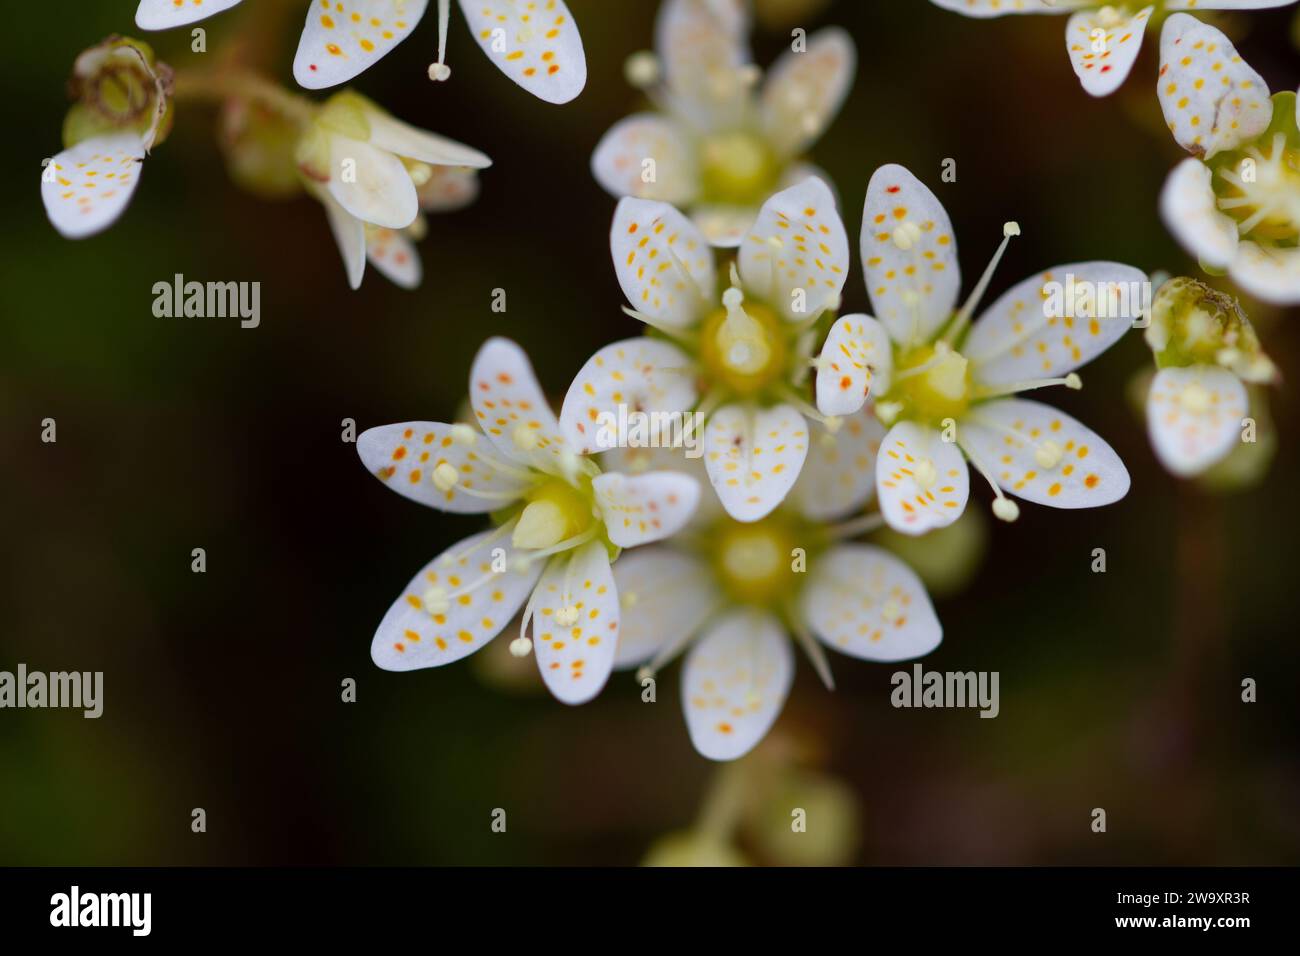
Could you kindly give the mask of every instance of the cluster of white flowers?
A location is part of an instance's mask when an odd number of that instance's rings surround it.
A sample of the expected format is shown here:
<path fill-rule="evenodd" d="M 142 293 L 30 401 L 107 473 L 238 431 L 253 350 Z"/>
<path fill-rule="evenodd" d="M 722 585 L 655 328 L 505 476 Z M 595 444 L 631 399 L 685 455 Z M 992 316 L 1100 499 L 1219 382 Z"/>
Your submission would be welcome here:
<path fill-rule="evenodd" d="M 1147 403 L 1151 438 L 1160 459 L 1175 475 L 1196 475 L 1229 453 L 1248 407 L 1246 388 L 1278 377 L 1237 301 L 1192 278 L 1169 281 L 1151 302 L 1148 274 L 1121 262 L 1085 261 L 1051 267 L 1018 283 L 980 310 L 1000 259 L 1021 226 L 1007 221 L 990 263 L 963 301 L 955 232 L 940 199 L 904 166 L 880 165 L 867 184 L 858 249 L 872 312 L 840 313 L 853 254 L 829 176 L 799 159 L 837 113 L 856 69 L 853 42 L 836 27 L 797 41 L 762 84 L 746 50 L 748 8 L 742 0 L 664 0 L 658 19 L 655 51 L 628 60 L 628 75 L 657 105 L 610 128 L 591 157 L 595 178 L 619 199 L 610 230 L 611 260 L 631 316 L 646 324 L 646 334 L 600 348 L 575 376 L 556 415 L 519 346 L 491 338 L 469 372 L 470 422 L 404 422 L 365 431 L 357 446 L 366 468 L 403 496 L 443 511 L 489 515 L 492 527 L 452 546 L 419 571 L 385 615 L 371 645 L 374 662 L 389 671 L 442 666 L 474 653 L 520 617 L 512 654 L 532 655 L 555 697 L 573 705 L 595 698 L 616 668 L 635 669 L 643 684 L 683 652 L 681 699 L 692 742 L 709 759 L 734 759 L 753 748 L 776 720 L 793 681 L 792 635 L 828 687 L 834 684 L 823 646 L 876 663 L 921 657 L 938 647 L 943 631 L 922 579 L 893 553 L 859 539 L 884 527 L 912 538 L 952 526 L 968 506 L 971 468 L 989 484 L 996 517 L 1015 522 L 1022 501 L 1064 510 L 1107 506 L 1128 494 L 1131 478 L 1119 455 L 1093 430 L 1052 406 L 1018 396 L 1047 386 L 1083 387 L 1078 372 L 1143 319 L 1158 368 Z M 1266 302 L 1300 303 L 1300 135 L 1294 94 L 1273 95 L 1219 30 L 1178 12 L 1164 20 L 1158 97 L 1174 139 L 1193 155 L 1172 173 L 1160 205 L 1170 229 L 1202 262 Z M 472 200 L 481 152 L 402 123 L 354 91 L 314 104 L 247 79 L 218 86 L 218 97 L 258 102 L 293 125 L 292 158 L 305 189 L 325 206 L 354 288 L 368 260 L 400 285 L 418 284 L 420 213 Z M 115 38 L 78 58 L 70 140 L 42 181 L 51 221 L 70 237 L 107 227 L 126 206 L 144 157 L 170 126 L 174 77 L 142 43 Z M 560 0 L 460 0 L 477 41 L 504 72 L 545 101 L 566 102 L 586 83 L 582 41 Z M 1294 0 L 1172 0 L 1137 10 L 1076 0 L 932 0 L 969 16 L 1071 11 L 1066 46 L 1087 92 L 1111 93 L 1131 70 L 1149 20 L 1179 8 L 1264 8 Z M 299 84 L 314 90 L 351 80 L 416 28 L 425 0 L 313 1 L 293 69 Z M 701 462 L 674 448 L 635 451 L 606 425 L 628 414 L 702 419 Z M 239 3 L 142 0 L 137 19 L 146 30 L 180 26 Z M 446 79 L 441 43 L 430 77 Z M 126 96 L 99 82 L 110 67 Z M 438 25 L 445 38 L 449 2 L 441 0 Z"/>

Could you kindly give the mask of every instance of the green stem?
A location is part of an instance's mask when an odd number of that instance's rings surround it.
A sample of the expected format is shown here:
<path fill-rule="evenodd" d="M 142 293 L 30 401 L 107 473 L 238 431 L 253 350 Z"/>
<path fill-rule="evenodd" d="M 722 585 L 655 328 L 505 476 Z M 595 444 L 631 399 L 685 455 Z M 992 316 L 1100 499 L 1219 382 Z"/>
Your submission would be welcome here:
<path fill-rule="evenodd" d="M 289 92 L 280 86 L 251 71 L 238 70 L 210 71 L 178 71 L 175 76 L 173 94 L 177 100 L 188 99 L 199 101 L 218 102 L 233 98 L 237 98 L 260 104 L 303 126 L 307 125 L 315 115 L 316 107 L 310 100 Z"/>

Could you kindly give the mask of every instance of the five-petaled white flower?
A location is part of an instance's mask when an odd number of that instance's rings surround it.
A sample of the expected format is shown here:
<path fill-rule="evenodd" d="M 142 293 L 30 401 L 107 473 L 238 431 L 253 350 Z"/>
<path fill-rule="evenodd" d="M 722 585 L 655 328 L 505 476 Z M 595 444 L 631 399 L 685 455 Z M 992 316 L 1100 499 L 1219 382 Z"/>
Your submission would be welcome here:
<path fill-rule="evenodd" d="M 455 208 L 474 198 L 474 171 L 491 165 L 490 159 L 476 149 L 401 122 L 364 97 L 350 90 L 335 94 L 318 110 L 296 149 L 298 165 L 309 191 L 324 205 L 353 289 L 360 285 L 367 259 L 396 284 L 409 288 L 420 282 L 420 260 L 411 240 L 424 232 L 420 212 Z"/>
<path fill-rule="evenodd" d="M 639 678 L 649 677 L 690 644 L 682 672 L 682 704 L 691 740 L 701 755 L 714 760 L 737 759 L 757 744 L 776 720 L 792 684 L 794 665 L 791 632 L 806 651 L 823 682 L 833 689 L 829 665 L 818 642 L 855 658 L 888 663 L 923 656 L 938 647 L 943 631 L 922 582 L 906 564 L 880 547 L 847 541 L 880 523 L 876 514 L 853 518 L 874 495 L 874 466 L 883 430 L 867 407 L 848 418 L 834 435 L 814 423 L 807 462 L 786 504 L 755 523 L 742 523 L 724 515 L 702 514 L 692 525 L 663 544 L 628 555 L 613 570 L 622 602 L 621 633 L 615 668 L 642 667 Z M 617 461 L 635 454 L 624 451 L 610 453 Z"/>
<path fill-rule="evenodd" d="M 1145 337 L 1154 354 L 1159 369 L 1152 382 L 1146 406 L 1149 434 L 1158 458 L 1169 471 L 1181 477 L 1197 476 L 1225 458 L 1239 441 L 1250 408 L 1246 385 L 1275 382 L 1278 369 L 1262 350 L 1252 326 L 1234 299 L 1191 278 L 1175 278 L 1164 284 L 1154 300 Z"/>
<path fill-rule="evenodd" d="M 460 8 L 475 38 L 494 65 L 522 87 L 548 103 L 564 103 L 576 98 L 586 83 L 586 61 L 580 35 L 564 0 L 460 0 Z M 415 29 L 428 6 L 428 0 L 310 0 L 293 68 L 296 81 L 307 89 L 323 89 L 350 81 L 382 58 Z M 241 0 L 141 0 L 136 17 L 137 25 L 146 30 L 160 30 L 187 25 L 235 6 Z M 430 79 L 446 80 L 451 74 L 444 61 L 450 0 L 438 0 L 438 58 L 429 68 Z"/>
<path fill-rule="evenodd" d="M 837 306 L 849 263 L 847 236 L 828 187 L 820 179 L 810 178 L 769 198 L 748 230 L 727 288 L 719 292 L 713 253 L 696 224 L 664 202 L 625 198 L 617 206 L 611 231 L 611 253 L 621 287 L 634 308 L 627 311 L 653 328 L 649 335 L 615 343 L 598 351 L 576 376 L 559 417 L 567 438 L 582 451 L 606 450 L 623 437 L 609 434 L 600 423 L 619 418 L 620 407 L 641 413 L 674 415 L 694 409 L 706 419 L 702 448 L 709 477 L 729 515 L 741 521 L 756 521 L 775 509 L 795 483 L 808 450 L 808 417 L 818 421 L 820 413 L 802 398 L 817 337 L 815 323 L 824 312 Z"/>
<path fill-rule="evenodd" d="M 953 523 L 966 508 L 970 483 L 962 454 L 988 480 L 995 495 L 994 514 L 1007 521 L 1016 519 L 1019 507 L 1002 492 L 1057 508 L 1083 508 L 1110 504 L 1126 495 L 1130 477 L 1116 453 L 1097 434 L 1051 406 L 1007 396 L 1050 385 L 1082 386 L 1074 371 L 1117 341 L 1146 307 L 1146 275 L 1132 267 L 1110 262 L 1088 262 L 1060 266 L 1020 282 L 1005 293 L 971 326 L 970 321 L 1017 226 L 1007 222 L 1000 247 L 967 300 L 954 314 L 961 282 L 951 220 L 938 199 L 903 166 L 887 165 L 877 170 L 868 185 L 860 243 L 867 288 L 877 317 L 847 314 L 834 323 L 818 359 L 817 398 L 822 412 L 842 416 L 860 407 L 869 389 L 878 415 L 889 428 L 876 466 L 881 511 L 892 528 L 914 535 Z"/>
<path fill-rule="evenodd" d="M 593 460 L 578 453 L 564 437 L 521 348 L 506 339 L 491 339 L 479 350 L 470 373 L 470 398 L 478 425 L 410 422 L 369 429 L 358 438 L 357 451 L 367 468 L 401 496 L 452 513 L 491 513 L 497 527 L 465 539 L 428 563 L 410 582 L 380 623 L 372 644 L 372 659 L 382 669 L 403 671 L 452 663 L 483 647 L 524 607 L 521 631 L 510 650 L 521 656 L 535 649 L 541 675 L 554 696 L 567 703 L 582 703 L 597 695 L 609 676 L 619 641 L 620 604 L 610 565 L 621 549 L 665 538 L 687 524 L 699 498 L 696 479 L 681 472 L 653 472 L 634 476 L 602 471 Z"/>
<path fill-rule="evenodd" d="M 1066 47 L 1072 66 L 1085 90 L 1093 96 L 1106 96 L 1118 89 L 1130 72 L 1138 55 L 1146 29 L 1152 17 L 1179 10 L 1238 10 L 1272 8 L 1292 4 L 1298 0 L 1156 0 L 1152 3 L 1113 3 L 1106 0 L 930 0 L 937 6 L 976 18 L 996 17 L 1011 14 L 1071 14 L 1066 29 Z"/>
<path fill-rule="evenodd" d="M 658 110 L 626 117 L 607 131 L 592 155 L 592 170 L 598 182 L 613 195 L 658 200 L 688 209 L 708 240 L 718 246 L 737 246 L 755 217 L 761 202 L 774 192 L 813 175 L 830 178 L 798 159 L 831 123 L 846 95 L 854 73 L 855 49 L 850 37 L 840 28 L 826 28 L 807 39 L 806 49 L 786 51 L 771 70 L 760 92 L 754 93 L 759 74 L 745 46 L 749 20 L 743 0 L 664 0 L 655 26 L 658 60 L 646 53 L 629 60 L 630 77 L 647 91 Z"/>
<path fill-rule="evenodd" d="M 1158 93 L 1166 121 L 1177 142 L 1194 155 L 1174 168 L 1161 195 L 1161 212 L 1170 231 L 1209 271 L 1226 272 L 1242 289 L 1262 300 L 1283 305 L 1300 304 L 1300 119 L 1297 95 L 1287 90 L 1270 98 L 1267 82 L 1244 61 L 1221 31 L 1182 13 L 1167 20 L 1162 35 Z"/>

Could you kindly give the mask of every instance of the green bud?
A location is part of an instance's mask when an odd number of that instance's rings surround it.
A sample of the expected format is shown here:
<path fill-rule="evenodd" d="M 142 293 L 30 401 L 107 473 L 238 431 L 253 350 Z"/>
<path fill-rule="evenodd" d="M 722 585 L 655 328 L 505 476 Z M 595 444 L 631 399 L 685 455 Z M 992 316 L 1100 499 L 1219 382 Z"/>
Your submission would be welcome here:
<path fill-rule="evenodd" d="M 263 199 L 281 199 L 296 196 L 302 189 L 296 157 L 296 150 L 300 136 L 298 122 L 262 104 L 236 98 L 224 102 L 220 118 L 219 141 L 230 177 L 236 184 Z"/>

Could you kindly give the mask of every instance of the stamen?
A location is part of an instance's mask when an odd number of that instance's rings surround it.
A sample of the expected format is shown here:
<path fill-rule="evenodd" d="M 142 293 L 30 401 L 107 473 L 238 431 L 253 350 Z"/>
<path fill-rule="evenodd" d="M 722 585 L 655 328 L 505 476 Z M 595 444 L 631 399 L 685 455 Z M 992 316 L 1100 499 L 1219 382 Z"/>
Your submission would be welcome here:
<path fill-rule="evenodd" d="M 1019 517 L 1019 507 L 1014 501 L 1004 495 L 1001 488 L 994 479 L 991 472 L 982 461 L 967 445 L 963 444 L 959 440 L 958 445 L 966 456 L 973 467 L 983 476 L 990 486 L 995 496 L 995 500 L 992 504 L 992 510 L 996 517 L 1007 522 L 1013 522 Z"/>
<path fill-rule="evenodd" d="M 804 625 L 797 609 L 788 606 L 786 616 L 793 632 L 813 665 L 814 669 L 828 690 L 835 690 L 834 680 L 824 650 Z"/>
<path fill-rule="evenodd" d="M 428 73 L 430 80 L 440 82 L 449 79 L 451 73 L 450 69 L 445 63 L 445 50 L 449 19 L 449 0 L 438 0 L 438 28 L 439 32 L 438 53 L 436 62 L 429 66 Z"/>
<path fill-rule="evenodd" d="M 654 85 L 659 82 L 661 74 L 659 61 L 655 54 L 649 51 L 643 50 L 630 55 L 625 62 L 624 73 L 628 83 L 638 89 L 645 89 Z"/>
<path fill-rule="evenodd" d="M 981 400 L 1016 394 L 1022 392 L 1050 386 L 1063 385 L 1072 390 L 1078 390 L 1082 388 L 1082 382 L 1080 376 L 1072 372 L 1063 377 L 1026 380 L 995 386 L 977 388 L 974 397 Z"/>
<path fill-rule="evenodd" d="M 865 515 L 831 526 L 827 530 L 831 537 L 837 540 L 845 540 L 875 531 L 884 526 L 885 522 L 882 514 L 878 512 Z"/>
<path fill-rule="evenodd" d="M 693 350 L 696 346 L 697 336 L 692 330 L 672 326 L 646 314 L 624 305 L 621 310 L 628 316 L 638 320 L 662 333 L 680 344 L 684 345 Z"/>
<path fill-rule="evenodd" d="M 1011 238 L 1022 234 L 1018 223 L 1012 221 L 1004 224 L 1004 232 L 1003 239 L 981 278 L 960 310 L 944 336 L 944 340 L 949 343 L 955 343 L 969 322 L 975 310 L 978 306 L 990 283 L 998 265 L 1008 246 Z"/>

